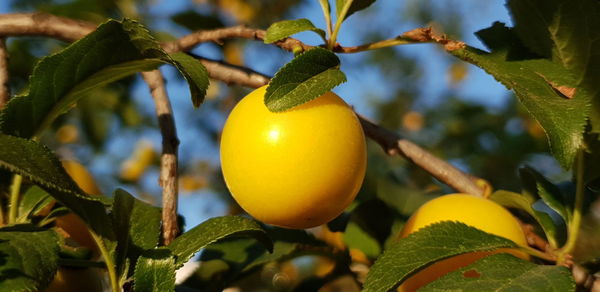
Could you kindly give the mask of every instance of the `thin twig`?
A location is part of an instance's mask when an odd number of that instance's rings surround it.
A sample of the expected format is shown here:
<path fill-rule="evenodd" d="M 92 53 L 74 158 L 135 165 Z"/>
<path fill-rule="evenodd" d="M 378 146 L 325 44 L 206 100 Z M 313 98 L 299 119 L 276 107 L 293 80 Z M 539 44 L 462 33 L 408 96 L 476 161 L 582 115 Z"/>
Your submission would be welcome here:
<path fill-rule="evenodd" d="M 4 107 L 10 98 L 10 89 L 8 83 L 9 79 L 8 68 L 8 52 L 6 46 L 6 38 L 0 38 L 0 109 L 4 108 Z"/>
<path fill-rule="evenodd" d="M 264 30 L 249 28 L 243 25 L 236 26 L 212 30 L 203 30 L 197 31 L 182 37 L 172 42 L 162 44 L 163 49 L 168 52 L 188 51 L 197 45 L 206 42 L 210 42 L 221 43 L 223 39 L 238 38 L 242 38 L 254 40 L 264 40 L 266 33 Z M 308 50 L 314 46 L 307 45 L 294 38 L 286 38 L 274 44 L 286 50 L 291 51 L 299 47 L 303 50 Z"/>
<path fill-rule="evenodd" d="M 96 25 L 90 23 L 52 15 L 45 13 L 15 13 L 13 14 L 3 14 L 0 18 L 0 36 L 46 36 L 70 42 L 75 41 L 83 37 L 95 29 Z"/>
<path fill-rule="evenodd" d="M 165 245 L 170 244 L 175 238 L 179 232 L 177 221 L 178 184 L 177 180 L 178 160 L 178 149 L 179 141 L 177 137 L 176 129 L 171 105 L 166 90 L 163 77 L 159 70 L 155 70 L 147 72 L 143 72 L 142 77 L 148 85 L 155 104 L 155 108 L 162 137 L 162 148 L 161 163 L 159 183 L 163 190 L 162 196 L 163 204 L 162 216 L 163 232 L 163 241 Z"/>

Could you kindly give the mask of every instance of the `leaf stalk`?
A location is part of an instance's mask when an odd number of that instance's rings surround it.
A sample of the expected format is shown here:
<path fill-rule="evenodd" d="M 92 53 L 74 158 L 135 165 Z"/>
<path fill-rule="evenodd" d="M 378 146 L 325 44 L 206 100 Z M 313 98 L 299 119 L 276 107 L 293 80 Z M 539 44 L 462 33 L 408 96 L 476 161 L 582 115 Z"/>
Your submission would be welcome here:
<path fill-rule="evenodd" d="M 12 183 L 10 189 L 11 190 L 10 195 L 10 204 L 8 218 L 8 222 L 9 224 L 13 224 L 16 222 L 18 207 L 19 198 L 22 181 L 22 176 L 18 174 L 14 174 Z"/>

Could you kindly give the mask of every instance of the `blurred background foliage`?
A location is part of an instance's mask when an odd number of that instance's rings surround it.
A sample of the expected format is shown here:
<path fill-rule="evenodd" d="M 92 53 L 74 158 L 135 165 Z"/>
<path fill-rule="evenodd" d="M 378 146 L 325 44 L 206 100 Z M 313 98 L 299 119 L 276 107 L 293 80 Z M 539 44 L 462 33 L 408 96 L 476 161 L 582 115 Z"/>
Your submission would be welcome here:
<path fill-rule="evenodd" d="M 570 173 L 564 172 L 550 156 L 544 132 L 510 93 L 479 69 L 454 59 L 432 44 L 391 48 L 342 56 L 342 69 L 348 76 L 349 81 L 336 90 L 360 113 L 397 132 L 464 170 L 489 181 L 495 189 L 520 190 L 518 168 L 529 164 L 554 181 L 570 180 Z M 327 226 L 310 231 L 336 250 L 344 250 L 343 256 L 305 256 L 300 250 L 279 262 L 244 271 L 240 254 L 229 259 L 211 259 L 209 251 L 203 254 L 205 263 L 185 284 L 191 289 L 224 278 L 239 280 L 241 274 L 253 274 L 239 283 L 250 290 L 289 291 L 321 286 L 333 271 L 344 274 L 343 264 L 359 277 L 366 267 L 394 237 L 394 233 L 420 204 L 437 195 L 452 191 L 421 170 L 398 157 L 387 157 L 375 143 L 369 143 L 368 173 L 358 199 L 349 211 Z M 42 140 L 66 159 L 78 160 L 92 171 L 104 193 L 108 195 L 119 186 L 147 201 L 159 206 L 161 190 L 157 183 L 161 141 L 152 101 L 140 77 L 131 77 L 106 87 L 98 89 L 79 102 L 76 107 L 58 120 Z M 5 12 L 26 12 L 39 11 L 99 23 L 109 18 L 132 17 L 147 25 L 159 40 L 171 40 L 198 29 L 210 29 L 241 24 L 264 29 L 277 20 L 306 17 L 322 27 L 323 20 L 316 0 L 196 0 L 192 1 L 142 0 L 7 0 L 4 5 Z M 218 141 L 223 122 L 236 101 L 247 93 L 249 89 L 212 81 L 205 103 L 198 109 L 192 109 L 184 81 L 170 69 L 164 68 L 180 138 L 180 210 L 189 228 L 210 217 L 244 212 L 230 198 L 220 174 L 218 154 Z M 502 1 L 411 0 L 399 1 L 381 0 L 368 9 L 351 17 L 342 31 L 340 42 L 344 45 L 353 45 L 392 37 L 415 27 L 428 26 L 480 48 L 472 34 L 497 20 L 508 20 Z M 255 41 L 227 40 L 220 44 L 202 44 L 192 51 L 198 55 L 248 67 L 270 75 L 292 58 L 291 54 Z M 28 76 L 39 58 L 57 51 L 68 44 L 44 38 L 27 37 L 8 39 L 10 86 L 13 93 L 20 93 L 26 88 Z M 587 261 L 600 255 L 596 231 L 600 210 L 592 208 L 586 219 L 581 247 L 575 257 Z M 333 289 L 355 289 L 356 285 L 342 277 L 328 285 Z M 318 39 L 300 33 L 300 39 L 311 44 L 318 44 Z M 482 15 L 469 18 L 463 14 L 479 10 Z"/>

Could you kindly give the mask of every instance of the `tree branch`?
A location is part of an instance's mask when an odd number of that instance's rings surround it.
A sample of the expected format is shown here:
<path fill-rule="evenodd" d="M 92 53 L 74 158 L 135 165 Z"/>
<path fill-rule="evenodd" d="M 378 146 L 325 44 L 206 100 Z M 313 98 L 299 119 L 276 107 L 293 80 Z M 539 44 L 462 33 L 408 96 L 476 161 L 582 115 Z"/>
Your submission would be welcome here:
<path fill-rule="evenodd" d="M 176 237 L 179 232 L 177 221 L 178 181 L 178 149 L 179 141 L 177 137 L 176 129 L 171 105 L 166 90 L 163 77 L 159 69 L 147 72 L 143 72 L 142 77 L 148 85 L 155 104 L 155 109 L 162 138 L 162 149 L 159 185 L 163 188 L 162 199 L 163 208 L 162 213 L 163 243 L 166 245 L 170 244 Z"/>
<path fill-rule="evenodd" d="M 8 54 L 6 46 L 6 38 L 0 38 L 0 109 L 4 108 L 4 107 L 10 98 L 10 89 L 8 83 L 9 79 L 8 68 Z"/>
<path fill-rule="evenodd" d="M 69 42 L 75 41 L 83 37 L 95 29 L 96 25 L 90 23 L 52 15 L 45 13 L 16 13 L 12 14 L 3 14 L 0 18 L 0 36 L 45 36 L 54 38 Z"/>
<path fill-rule="evenodd" d="M 163 45 L 163 49 L 168 52 L 188 51 L 197 45 L 206 42 L 211 42 L 222 43 L 222 40 L 233 38 L 242 38 L 254 40 L 264 40 L 267 31 L 249 28 L 243 25 L 211 30 L 203 30 L 197 31 L 182 37 L 172 42 L 164 43 Z M 294 38 L 286 38 L 274 44 L 286 50 L 291 51 L 295 48 L 299 47 L 305 50 L 307 50 L 313 47 L 305 44 Z"/>

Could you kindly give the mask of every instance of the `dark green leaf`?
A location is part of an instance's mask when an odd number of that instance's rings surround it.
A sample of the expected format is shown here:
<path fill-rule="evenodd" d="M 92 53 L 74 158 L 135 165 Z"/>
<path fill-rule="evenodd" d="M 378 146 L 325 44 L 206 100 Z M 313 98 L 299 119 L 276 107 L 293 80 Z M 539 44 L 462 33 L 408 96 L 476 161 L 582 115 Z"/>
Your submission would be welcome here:
<path fill-rule="evenodd" d="M 202 65 L 197 61 L 193 63 L 179 56 L 172 58 L 164 52 L 144 27 L 134 21 L 128 20 L 121 22 L 109 20 L 93 32 L 56 54 L 43 58 L 36 66 L 30 78 L 29 93 L 12 98 L 0 115 L 0 129 L 4 133 L 27 138 L 40 135 L 57 117 L 70 109 L 78 100 L 91 90 L 138 72 L 152 70 L 165 63 L 171 63 L 179 69 L 190 83 L 194 104 L 201 100 L 208 84 L 208 75 L 200 76 Z M 115 54 L 115 47 L 119 52 Z"/>
<path fill-rule="evenodd" d="M 502 206 L 509 208 L 514 208 L 526 211 L 529 214 L 537 221 L 544 231 L 548 240 L 555 246 L 564 240 L 564 232 L 562 232 L 562 227 L 548 212 L 534 208 L 533 207 L 537 200 L 525 195 L 503 190 L 498 190 L 491 194 L 489 198 Z"/>
<path fill-rule="evenodd" d="M 160 232 L 161 212 L 159 208 L 150 205 L 135 198 L 125 191 L 121 189 L 117 189 L 114 194 L 112 219 L 117 240 L 116 254 L 118 271 L 122 273 L 126 273 L 125 267 L 126 259 L 129 259 L 128 263 L 135 267 L 137 258 L 146 250 L 155 248 L 158 244 Z"/>
<path fill-rule="evenodd" d="M 507 239 L 484 232 L 461 223 L 446 221 L 425 227 L 392 245 L 378 258 L 367 275 L 363 291 L 388 291 L 396 287 L 403 281 L 413 274 L 437 261 L 464 253 L 494 250 L 500 248 L 514 248 L 518 245 Z"/>
<path fill-rule="evenodd" d="M 167 248 L 161 248 L 163 249 L 149 250 L 146 252 L 138 259 L 134 275 L 134 291 L 139 292 L 160 292 L 175 291 L 175 259 Z"/>
<path fill-rule="evenodd" d="M 376 1 L 377 0 L 353 0 L 353 1 L 347 13 L 346 14 L 345 19 L 349 17 L 351 15 L 356 12 L 364 9 L 368 7 Z M 349 0 L 336 0 L 336 13 L 337 17 L 339 17 L 342 9 L 343 7 Z"/>
<path fill-rule="evenodd" d="M 541 59 L 530 54 L 520 43 L 513 31 L 500 23 L 495 23 L 492 27 L 476 33 L 493 52 L 489 53 L 471 47 L 450 51 L 455 56 L 480 67 L 493 76 L 508 88 L 514 90 L 522 103 L 544 129 L 549 139 L 550 146 L 553 154 L 564 168 L 568 168 L 572 166 L 577 150 L 582 145 L 584 128 L 590 107 L 591 94 L 584 88 L 577 88 L 573 92 L 568 90 L 576 88 L 577 80 L 564 67 L 547 59 Z"/>
<path fill-rule="evenodd" d="M 328 50 L 320 48 L 315 48 L 299 55 L 290 62 L 281 68 L 270 82 L 265 95 L 265 104 L 271 111 L 278 112 L 286 110 L 314 99 L 329 91 L 338 85 L 346 81 L 345 74 L 338 69 L 340 62 L 336 55 Z"/>
<path fill-rule="evenodd" d="M 185 11 L 171 16 L 171 19 L 176 23 L 192 31 L 200 30 L 201 29 L 208 30 L 213 29 L 220 28 L 224 26 L 223 22 L 215 15 L 203 15 L 191 10 L 187 10 Z"/>
<path fill-rule="evenodd" d="M 267 263 L 275 261 L 281 261 L 306 254 L 310 254 L 312 250 L 316 252 L 321 251 L 326 245 L 325 243 L 316 239 L 310 234 L 302 230 L 294 230 L 271 227 L 265 230 L 274 243 L 273 251 L 269 252 L 263 245 L 252 239 L 244 238 L 235 238 L 223 240 L 209 245 L 204 249 L 200 258 L 201 263 L 196 273 L 196 277 L 187 280 L 197 286 L 208 286 L 213 290 L 223 289 L 227 284 L 240 278 Z"/>
<path fill-rule="evenodd" d="M 494 291 L 528 291 L 551 292 L 564 292 L 575 291 L 575 284 L 570 272 L 567 268 L 553 265 L 537 265 L 527 261 L 522 260 L 509 254 L 502 253 L 488 256 L 468 266 L 452 272 L 433 282 L 419 289 L 419 291 L 461 291 L 465 292 Z"/>
<path fill-rule="evenodd" d="M 168 247 L 176 258 L 176 268 L 180 267 L 192 257 L 197 252 L 209 244 L 221 239 L 232 236 L 245 236 L 252 237 L 256 239 L 266 246 L 268 250 L 272 250 L 272 243 L 262 228 L 253 220 L 237 216 L 223 216 L 209 219 L 181 235 L 172 242 Z"/>
<path fill-rule="evenodd" d="M 515 30 L 525 45 L 536 53 L 553 60 L 571 71 L 577 82 L 577 88 L 584 87 L 594 97 L 593 101 L 592 112 L 590 116 L 594 132 L 600 133 L 600 84 L 596 81 L 600 73 L 600 54 L 595 53 L 600 51 L 600 25 L 600 2 L 593 0 L 579 0 L 575 1 L 565 0 L 512 0 L 507 2 L 514 19 Z"/>
<path fill-rule="evenodd" d="M 177 53 L 169 55 L 174 62 L 173 63 L 183 75 L 188 82 L 189 87 L 193 104 L 195 107 L 199 107 L 203 101 L 209 85 L 208 73 L 205 67 L 196 59 L 185 53 Z"/>
<path fill-rule="evenodd" d="M 265 38 L 263 42 L 269 44 L 288 37 L 294 34 L 305 31 L 312 31 L 318 34 L 325 40 L 326 36 L 323 30 L 315 27 L 313 23 L 309 19 L 301 18 L 303 19 L 281 21 L 274 23 L 267 29 Z"/>
<path fill-rule="evenodd" d="M 568 201 L 559 188 L 548 180 L 541 174 L 533 168 L 527 166 L 519 170 L 523 176 L 524 171 L 528 173 L 530 177 L 534 178 L 536 182 L 537 193 L 547 205 L 553 209 L 561 215 L 565 221 L 569 221 L 571 216 L 570 208 L 565 207 L 573 204 L 569 201 Z"/>
<path fill-rule="evenodd" d="M 37 229 L 30 225 L 16 225 L 9 227 L 0 228 L 0 256 L 1 260 L 0 271 L 0 291 L 4 292 L 40 290 L 48 285 L 52 279 L 58 267 L 58 255 L 59 249 L 58 236 L 54 231 L 48 230 Z"/>
<path fill-rule="evenodd" d="M 21 175 L 29 179 L 43 188 L 59 202 L 68 208 L 82 219 L 91 229 L 96 234 L 102 237 L 108 250 L 114 249 L 114 234 L 111 227 L 111 221 L 107 214 L 103 197 L 91 197 L 81 190 L 66 172 L 57 158 L 47 147 L 33 141 L 11 136 L 0 134 L 0 167 Z"/>
<path fill-rule="evenodd" d="M 25 223 L 34 215 L 42 209 L 52 203 L 54 200 L 47 192 L 40 188 L 36 186 L 32 186 L 21 196 L 19 204 L 17 222 L 20 223 Z"/>

